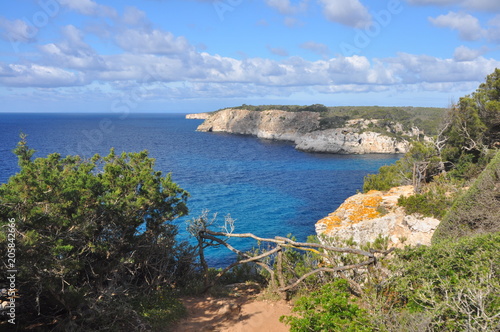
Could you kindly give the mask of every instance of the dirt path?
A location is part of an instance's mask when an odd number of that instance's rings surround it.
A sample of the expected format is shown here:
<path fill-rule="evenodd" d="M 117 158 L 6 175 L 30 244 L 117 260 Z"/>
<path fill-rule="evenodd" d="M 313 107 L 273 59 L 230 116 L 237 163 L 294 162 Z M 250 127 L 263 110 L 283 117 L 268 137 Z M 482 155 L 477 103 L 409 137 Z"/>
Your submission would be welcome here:
<path fill-rule="evenodd" d="M 233 286 L 229 296 L 221 298 L 207 297 L 185 297 L 181 299 L 188 311 L 188 317 L 178 323 L 172 330 L 176 332 L 198 332 L 207 331 L 230 332 L 288 332 L 289 330 L 285 324 L 279 322 L 279 318 L 283 315 L 291 315 L 291 307 L 286 301 L 279 301 L 263 300 L 258 297 L 259 289 L 255 286 L 238 284 Z"/>

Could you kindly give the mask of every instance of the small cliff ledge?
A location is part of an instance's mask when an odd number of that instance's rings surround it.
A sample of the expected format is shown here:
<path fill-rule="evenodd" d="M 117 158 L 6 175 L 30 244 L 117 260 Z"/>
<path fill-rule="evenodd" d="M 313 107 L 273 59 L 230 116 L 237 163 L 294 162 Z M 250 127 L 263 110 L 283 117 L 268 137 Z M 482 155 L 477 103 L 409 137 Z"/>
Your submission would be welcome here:
<path fill-rule="evenodd" d="M 340 128 L 336 129 L 330 129 L 308 133 L 295 140 L 297 150 L 312 152 L 320 152 L 342 154 L 357 154 L 380 153 L 404 153 L 408 151 L 409 147 L 409 142 L 405 140 L 399 141 L 394 138 L 375 132 L 366 131 L 361 133 L 345 128 Z"/>
<path fill-rule="evenodd" d="M 186 119 L 202 119 L 204 120 L 210 117 L 210 113 L 206 112 L 204 113 L 200 113 L 186 114 Z"/>
<path fill-rule="evenodd" d="M 406 246 L 430 245 L 432 236 L 440 221 L 434 218 L 424 217 L 417 214 L 407 215 L 402 207 L 397 206 L 398 199 L 401 195 L 408 196 L 413 194 L 413 186 L 394 187 L 389 192 L 383 192 L 372 190 L 365 194 L 357 194 L 348 198 L 337 210 L 317 222 L 315 226 L 317 235 L 325 241 L 347 241 L 354 240 L 358 246 L 373 242 L 380 237 L 386 237 L 388 241 L 388 247 L 402 248 Z"/>
<path fill-rule="evenodd" d="M 402 126 L 398 123 L 393 123 L 382 128 L 377 119 L 355 119 L 347 121 L 341 128 L 322 128 L 320 112 L 301 111 L 293 112 L 277 110 L 255 111 L 230 108 L 211 113 L 204 113 L 203 117 L 204 121 L 196 130 L 206 132 L 223 132 L 256 136 L 260 138 L 291 141 L 299 151 L 345 154 L 392 153 L 406 153 L 410 146 L 409 140 L 401 138 L 418 137 L 421 133 L 416 127 L 407 132 L 402 132 Z M 190 114 L 188 118 L 200 118 Z M 378 128 L 375 132 L 369 128 Z"/>

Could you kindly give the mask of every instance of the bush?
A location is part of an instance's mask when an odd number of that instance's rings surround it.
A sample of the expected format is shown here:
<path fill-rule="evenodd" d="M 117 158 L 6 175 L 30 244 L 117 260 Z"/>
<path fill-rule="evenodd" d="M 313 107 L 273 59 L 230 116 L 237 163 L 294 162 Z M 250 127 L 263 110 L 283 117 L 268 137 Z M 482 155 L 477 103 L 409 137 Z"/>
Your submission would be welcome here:
<path fill-rule="evenodd" d="M 462 236 L 468 236 L 477 233 L 497 232 L 500 231 L 500 197 L 498 189 L 500 185 L 500 152 L 497 152 L 495 156 L 473 184 L 469 190 L 455 200 L 451 208 L 437 229 L 433 236 L 433 242 L 437 242 L 443 239 L 455 239 Z"/>
<path fill-rule="evenodd" d="M 119 329 L 140 329 L 142 323 L 135 307 L 131 306 L 130 299 L 155 293 L 157 288 L 185 282 L 196 265 L 189 245 L 176 242 L 177 226 L 172 223 L 174 219 L 187 213 L 186 201 L 189 194 L 180 188 L 167 176 L 153 170 L 154 160 L 148 157 L 148 152 L 115 154 L 113 150 L 105 158 L 97 155 L 86 161 L 75 155 L 62 158 L 58 153 L 32 160 L 34 151 L 28 148 L 24 137 L 15 151 L 19 159 L 20 172 L 0 187 L 0 221 L 3 227 L 9 220 L 15 220 L 15 234 L 16 256 L 20 294 L 19 305 L 24 324 L 28 325 L 35 320 L 39 324 L 55 324 L 62 330 Z M 1 232 L 0 245 L 3 264 L 9 264 L 6 260 L 7 237 Z"/>
<path fill-rule="evenodd" d="M 368 332 L 373 330 L 369 317 L 367 312 L 359 307 L 349 290 L 349 286 L 346 280 L 340 279 L 332 283 L 323 286 L 320 291 L 314 292 L 309 296 L 301 297 L 295 304 L 293 311 L 299 313 L 300 317 L 292 316 L 282 316 L 279 320 L 291 326 L 290 332 L 329 331 L 334 332 L 338 331 L 355 332 Z"/>
<path fill-rule="evenodd" d="M 434 217 L 441 220 L 445 215 L 452 202 L 452 198 L 446 195 L 445 189 L 441 187 L 438 187 L 421 194 L 415 194 L 407 197 L 401 196 L 398 200 L 398 205 L 404 207 L 407 214 L 417 213 L 427 217 Z"/>
<path fill-rule="evenodd" d="M 395 273 L 384 288 L 386 307 L 391 309 L 393 314 L 398 312 L 407 317 L 413 315 L 423 315 L 429 318 L 432 331 L 496 331 L 500 326 L 500 259 L 500 233 L 485 235 L 462 239 L 457 242 L 448 241 L 429 247 L 421 247 L 397 252 L 395 261 L 391 263 L 391 270 Z"/>

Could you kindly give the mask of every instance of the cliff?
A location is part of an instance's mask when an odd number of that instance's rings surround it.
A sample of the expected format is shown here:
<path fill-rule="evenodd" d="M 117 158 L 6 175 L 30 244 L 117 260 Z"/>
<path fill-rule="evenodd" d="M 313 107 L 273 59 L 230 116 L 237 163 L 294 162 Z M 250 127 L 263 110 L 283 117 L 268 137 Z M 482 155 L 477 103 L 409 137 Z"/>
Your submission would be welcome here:
<path fill-rule="evenodd" d="M 410 145 L 409 141 L 401 138 L 403 135 L 407 137 L 418 136 L 421 132 L 416 128 L 404 133 L 400 124 L 394 123 L 381 128 L 378 124 L 378 120 L 355 119 L 347 121 L 342 128 L 321 128 L 321 113 L 308 111 L 292 112 L 278 110 L 254 111 L 239 109 L 224 109 L 216 112 L 209 113 L 197 130 L 207 132 L 224 132 L 238 134 L 252 135 L 266 139 L 284 140 L 293 142 L 296 148 L 303 151 L 346 154 L 387 153 L 406 153 Z M 376 126 L 378 131 L 369 131 Z"/>
<path fill-rule="evenodd" d="M 204 120 L 210 117 L 211 113 L 206 112 L 204 113 L 200 113 L 186 114 L 186 119 L 202 119 Z"/>
<path fill-rule="evenodd" d="M 401 195 L 408 196 L 413 194 L 413 186 L 394 187 L 389 192 L 382 192 L 373 190 L 365 194 L 357 194 L 348 198 L 337 210 L 317 222 L 315 226 L 317 235 L 325 241 L 355 241 L 358 246 L 373 242 L 380 237 L 387 237 L 389 248 L 420 245 L 430 245 L 432 236 L 440 222 L 438 219 L 426 217 L 417 214 L 407 215 L 402 207 L 397 206 L 398 199 Z"/>
<path fill-rule="evenodd" d="M 216 132 L 224 132 L 238 134 L 254 135 L 260 138 L 281 140 L 294 141 L 302 135 L 309 132 L 319 129 L 319 113 L 311 112 L 290 112 L 275 110 L 261 111 L 256 111 L 229 109 L 225 109 L 214 113 L 209 117 L 198 127 L 197 131 Z"/>

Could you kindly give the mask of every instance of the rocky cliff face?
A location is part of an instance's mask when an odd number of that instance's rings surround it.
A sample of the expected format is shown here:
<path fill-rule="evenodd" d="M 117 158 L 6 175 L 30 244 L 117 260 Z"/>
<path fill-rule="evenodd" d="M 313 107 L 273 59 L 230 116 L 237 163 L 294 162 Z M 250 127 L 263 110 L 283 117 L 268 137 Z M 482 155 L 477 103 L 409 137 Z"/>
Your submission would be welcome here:
<path fill-rule="evenodd" d="M 210 113 L 204 112 L 206 113 L 198 113 L 190 114 L 186 114 L 186 119 L 202 119 L 204 120 L 210 117 L 211 113 Z"/>
<path fill-rule="evenodd" d="M 411 246 L 420 245 L 430 245 L 432 236 L 440 221 L 434 218 L 424 217 L 416 214 L 407 215 L 402 207 L 397 206 L 397 200 L 401 195 L 408 196 L 413 194 L 413 186 L 393 187 L 389 192 L 371 191 L 365 194 L 357 194 L 348 198 L 337 210 L 315 224 L 316 232 L 320 238 L 324 237 L 324 241 L 340 242 L 353 239 L 358 245 L 374 242 L 378 237 L 387 237 L 389 248 L 394 247 L 402 248 L 407 245 Z"/>
<path fill-rule="evenodd" d="M 210 114 L 206 117 L 204 122 L 198 127 L 197 131 L 214 132 L 222 132 L 251 135 L 261 138 L 291 141 L 295 143 L 296 148 L 302 151 L 346 154 L 385 153 L 406 153 L 409 148 L 409 142 L 375 132 L 369 131 L 370 125 L 376 125 L 378 120 L 371 120 L 357 119 L 349 120 L 344 128 L 320 130 L 320 114 L 315 112 L 290 112 L 275 110 L 270 110 L 261 112 L 237 109 L 225 109 Z M 393 127 L 384 129 L 390 132 L 399 131 L 396 123 Z M 405 135 L 411 136 L 420 134 L 417 128 Z"/>
<path fill-rule="evenodd" d="M 225 109 L 214 113 L 202 124 L 198 127 L 197 131 L 218 132 L 253 135 L 261 138 L 294 141 L 303 134 L 319 129 L 319 113 L 309 112 L 289 112 L 276 110 L 272 110 L 260 112 L 254 111 L 229 109 Z"/>
<path fill-rule="evenodd" d="M 307 133 L 295 140 L 297 150 L 312 152 L 321 152 L 343 154 L 356 154 L 379 153 L 405 153 L 409 148 L 409 141 L 398 141 L 394 138 L 377 133 L 368 131 L 359 133 L 348 128 L 339 128 L 337 129 L 331 129 Z"/>

